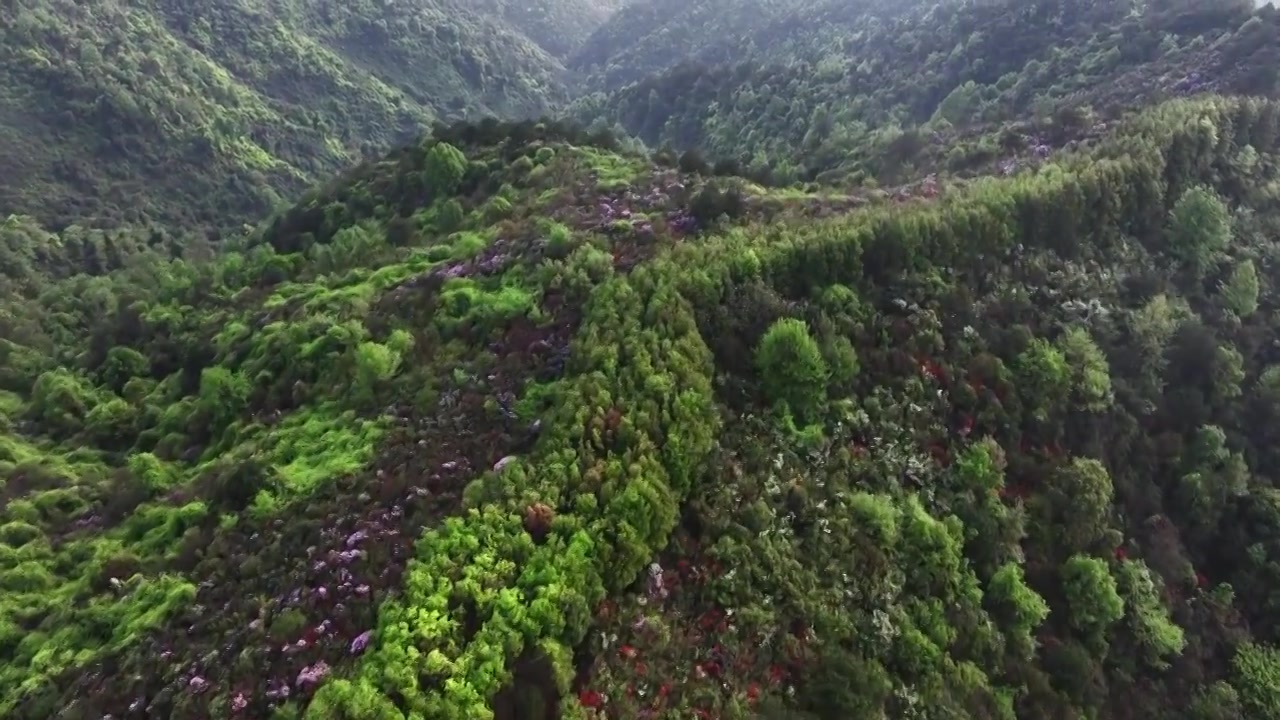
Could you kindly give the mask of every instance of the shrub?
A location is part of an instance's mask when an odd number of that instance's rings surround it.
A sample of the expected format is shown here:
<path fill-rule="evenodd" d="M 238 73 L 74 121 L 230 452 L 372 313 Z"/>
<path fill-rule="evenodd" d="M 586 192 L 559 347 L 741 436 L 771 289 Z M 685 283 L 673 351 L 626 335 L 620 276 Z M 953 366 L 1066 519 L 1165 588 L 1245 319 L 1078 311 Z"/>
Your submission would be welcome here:
<path fill-rule="evenodd" d="M 819 346 L 802 320 L 785 318 L 775 322 L 762 338 L 756 352 L 756 361 L 767 396 L 772 403 L 784 403 L 801 421 L 809 422 L 818 415 L 826 398 L 826 387 L 830 372 Z"/>

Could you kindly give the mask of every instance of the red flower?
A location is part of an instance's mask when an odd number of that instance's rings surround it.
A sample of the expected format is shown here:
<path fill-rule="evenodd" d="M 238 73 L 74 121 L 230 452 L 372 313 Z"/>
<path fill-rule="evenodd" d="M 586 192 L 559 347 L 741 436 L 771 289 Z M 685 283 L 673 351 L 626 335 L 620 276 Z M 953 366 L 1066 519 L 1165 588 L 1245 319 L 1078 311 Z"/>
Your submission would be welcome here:
<path fill-rule="evenodd" d="M 628 645 L 624 645 L 619 648 L 619 653 L 623 658 L 628 659 L 634 658 L 637 654 L 637 651 L 632 647 Z"/>
<path fill-rule="evenodd" d="M 1127 551 L 1123 546 L 1119 546 L 1115 548 L 1114 555 L 1116 559 L 1122 561 L 1127 558 Z"/>
<path fill-rule="evenodd" d="M 780 683 L 786 678 L 786 670 L 781 666 L 776 664 L 769 667 L 769 673 L 770 681 L 774 683 Z"/>
<path fill-rule="evenodd" d="M 647 665 L 643 662 L 637 662 L 635 665 L 636 674 L 642 676 L 646 675 L 647 671 Z"/>
<path fill-rule="evenodd" d="M 751 683 L 747 690 L 747 697 L 750 702 L 754 704 L 758 700 L 760 693 L 759 686 L 755 683 Z"/>
<path fill-rule="evenodd" d="M 582 706 L 590 708 L 598 708 L 602 706 L 603 702 L 602 696 L 596 691 L 587 689 L 583 690 L 579 693 L 579 701 Z"/>
<path fill-rule="evenodd" d="M 669 694 L 670 690 L 670 684 L 665 683 L 660 686 L 659 691 L 659 697 L 665 697 Z"/>

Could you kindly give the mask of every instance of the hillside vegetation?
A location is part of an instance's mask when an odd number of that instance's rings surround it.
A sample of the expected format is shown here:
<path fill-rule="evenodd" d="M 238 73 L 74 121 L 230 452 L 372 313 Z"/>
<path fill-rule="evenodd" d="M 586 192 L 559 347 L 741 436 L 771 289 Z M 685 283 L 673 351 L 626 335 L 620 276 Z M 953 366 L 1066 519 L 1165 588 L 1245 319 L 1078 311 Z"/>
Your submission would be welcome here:
<path fill-rule="evenodd" d="M 624 4 L 624 0 L 558 0 L 554 2 L 525 2 L 521 0 L 475 0 L 470 6 L 476 9 L 490 12 L 505 19 L 555 57 L 563 59 L 576 52 L 586 40 Z"/>
<path fill-rule="evenodd" d="M 168 227 L 235 229 L 362 158 L 376 155 L 423 132 L 433 120 L 496 114 L 505 117 L 537 116 L 567 101 L 562 66 L 557 58 L 603 18 L 603 11 L 585 12 L 580 0 L 540 3 L 542 12 L 528 11 L 528 3 L 421 0 L 400 3 L 273 0 L 266 2 L 72 2 L 68 0 L 17 0 L 0 22 L 0 213 L 25 213 L 57 228 L 74 222 L 106 227 L 155 223 Z"/>
<path fill-rule="evenodd" d="M 976 126 L 999 131 L 1003 122 L 1067 115 L 1082 126 L 1092 124 L 1094 115 L 1206 91 L 1274 95 L 1280 88 L 1280 17 L 1271 6 L 1255 13 L 1251 2 L 1135 4 L 1126 0 L 1076 0 L 908 5 L 798 1 L 768 5 L 792 10 L 780 18 L 761 12 L 727 16 L 714 11 L 722 2 L 683 3 L 686 15 L 700 9 L 710 16 L 701 25 L 680 15 L 674 25 L 634 31 L 632 46 L 613 39 L 630 28 L 625 11 L 595 34 L 605 47 L 618 47 L 617 54 L 594 57 L 595 64 L 629 70 L 636 54 L 662 59 L 668 69 L 611 92 L 590 94 L 574 102 L 575 116 L 584 121 L 614 125 L 654 146 L 693 149 L 784 182 L 818 179 L 825 182 L 894 184 L 937 159 L 952 172 L 969 171 L 1006 151 L 999 143 L 1021 142 L 1028 153 L 1037 145 L 1055 145 L 1053 137 L 1002 137 L 995 131 L 976 138 L 966 131 Z M 688 51 L 678 38 L 719 38 L 727 36 L 736 40 L 699 51 Z M 720 30 L 730 17 L 752 18 L 751 30 Z"/>
<path fill-rule="evenodd" d="M 1228 2 L 955 3 L 928 10 L 811 0 L 631 6 L 637 42 L 615 42 L 606 3 L 223 4 L 201 16 L 166 5 L 24 3 L 0 28 L 43 33 L 0 47 L 6 73 L 5 145 L 35 179 L 0 186 L 22 200 L 0 228 L 0 717 L 322 720 L 1270 720 L 1280 713 L 1280 101 L 1274 98 L 1277 15 Z M 634 128 L 632 98 L 659 96 L 634 138 L 557 119 L 435 121 L 482 111 L 527 116 L 568 98 L 555 67 L 598 54 L 589 84 L 630 63 L 696 61 L 578 103 L 579 119 Z M 37 172 L 43 151 L 78 161 L 84 190 Z M 728 38 L 743 47 L 739 65 L 701 64 Z M 691 36 L 665 34 L 656 7 Z M 217 235 L 260 212 L 259 225 Z"/>
<path fill-rule="evenodd" d="M 1213 100 L 1167 104 L 1126 122 L 1091 148 L 1004 178 L 938 186 L 936 200 L 810 195 L 682 172 L 551 126 L 459 126 L 362 168 L 306 198 L 241 247 L 205 264 L 166 260 L 143 243 L 106 275 L 59 277 L 57 256 L 31 256 L 45 274 L 5 302 L 5 410 L 0 711 L 17 718 L 145 712 L 166 717 L 458 717 L 717 716 L 929 717 L 1151 717 L 1264 717 L 1275 706 L 1274 541 L 1280 522 L 1271 499 L 1277 306 L 1270 280 L 1280 234 L 1279 107 L 1265 102 Z M 10 221 L 6 244 L 56 244 Z"/>
<path fill-rule="evenodd" d="M 694 60 L 711 63 L 740 59 L 760 49 L 749 42 L 759 33 L 766 32 L 780 17 L 795 17 L 798 23 L 817 18 L 813 10 L 820 4 L 811 0 L 651 0 L 626 4 L 597 29 L 569 59 L 568 66 L 586 76 L 588 85 L 603 90 L 615 90 L 681 63 Z M 860 15 L 866 11 L 867 4 L 859 2 L 853 6 Z"/>

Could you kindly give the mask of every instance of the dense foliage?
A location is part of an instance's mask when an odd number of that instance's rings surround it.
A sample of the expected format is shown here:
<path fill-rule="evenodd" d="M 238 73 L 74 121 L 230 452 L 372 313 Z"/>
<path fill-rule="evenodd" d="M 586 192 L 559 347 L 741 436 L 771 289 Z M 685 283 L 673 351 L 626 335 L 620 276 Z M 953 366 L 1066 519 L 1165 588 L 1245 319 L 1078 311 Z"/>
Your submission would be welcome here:
<path fill-rule="evenodd" d="M 1094 114 L 1205 91 L 1275 94 L 1280 88 L 1280 16 L 1271 5 L 1255 13 L 1252 2 L 1182 1 L 1135 3 L 1130 0 L 1057 0 L 927 4 L 822 2 L 814 0 L 767 3 L 776 13 L 719 14 L 723 2 L 693 2 L 669 25 L 635 33 L 637 47 L 609 40 L 618 55 L 593 57 L 590 67 L 607 75 L 647 66 L 631 56 L 636 53 L 662 60 L 666 73 L 626 77 L 627 87 L 583 96 L 574 105 L 580 120 L 618 126 L 651 146 L 694 147 L 757 174 L 767 171 L 781 181 L 801 179 L 895 184 L 924 168 L 997 171 L 988 162 L 1017 146 L 1026 154 L 1049 151 L 1096 123 Z M 597 31 L 597 38 L 615 35 L 630 27 L 627 10 Z M 732 38 L 709 49 L 688 49 L 684 39 Z M 1039 118 L 1023 132 L 1010 134 L 1002 122 Z M 750 30 L 725 30 L 722 23 L 748 23 Z M 699 22 L 685 16 L 697 12 L 707 15 Z"/>
<path fill-rule="evenodd" d="M 585 76 L 589 86 L 604 90 L 615 90 L 659 72 L 683 61 L 724 62 L 761 48 L 752 43 L 758 33 L 766 32 L 782 18 L 787 17 L 800 24 L 819 15 L 814 11 L 822 4 L 813 0 L 653 0 L 627 4 L 592 34 L 569 60 L 569 66 Z M 774 38 L 763 37 L 766 49 Z M 859 11 L 865 10 L 865 3 L 855 3 Z"/>
<path fill-rule="evenodd" d="M 536 116 L 567 100 L 561 56 L 603 20 L 608 4 L 568 0 L 538 3 L 539 12 L 512 1 L 416 0 L 404 3 L 273 0 L 266 2 L 73 2 L 69 0 L 16 0 L 0 19 L 0 213 L 26 213 L 57 227 L 76 222 L 107 226 L 158 222 L 169 228 L 237 228 L 341 169 L 420 134 L 432 120 L 492 114 L 511 117 Z"/>
<path fill-rule="evenodd" d="M 747 62 L 735 67 L 689 66 L 589 100 L 606 115 L 690 72 L 703 85 L 679 120 L 640 128 L 645 142 L 707 146 L 648 152 L 631 138 L 551 120 L 443 122 L 385 155 L 372 149 L 436 117 L 482 111 L 528 115 L 554 102 L 537 69 L 568 55 L 615 4 L 476 2 L 433 24 L 444 3 L 324 4 L 219 5 L 203 26 L 177 5 L 24 3 L 0 27 L 40 29 L 28 45 L 0 47 L 7 73 L 38 66 L 64 80 L 34 87 L 55 103 L 5 104 L 0 121 L 69 155 L 82 143 L 163 148 L 198 127 L 258 143 L 299 126 L 336 149 L 321 162 L 303 141 L 254 146 L 293 169 L 290 182 L 236 173 L 248 146 L 234 143 L 162 166 L 191 182 L 110 185 L 108 193 L 11 184 L 24 199 L 0 226 L 0 713 L 5 718 L 254 718 L 328 720 L 970 718 L 1264 720 L 1280 713 L 1280 434 L 1280 101 L 1212 94 L 1154 102 L 1196 72 L 1184 90 L 1273 90 L 1276 14 L 1236 4 L 1181 0 L 949 4 L 926 10 L 805 0 L 730 3 L 744 16 L 711 16 L 708 3 L 653 3 L 619 11 L 639 24 L 631 44 L 608 22 L 576 57 L 602 57 L 590 84 L 740 45 Z M 236 235 L 209 233 L 290 188 L 360 155 L 366 159 Z M 95 49 L 155 60 L 145 46 L 175 60 L 103 90 L 118 62 L 93 61 Z M 101 107 L 117 131 L 33 122 L 64 104 L 73 117 Z M 489 54 L 457 85 L 432 59 L 441 51 Z M 332 59 L 334 74 L 298 83 L 286 49 Z M 718 103 L 750 87 L 777 111 Z M 838 95 L 849 112 L 795 132 Z M 823 56 L 873 72 L 814 73 Z M 373 110 L 382 101 L 407 117 L 397 126 Z M 199 183 L 214 177 L 244 187 L 220 194 Z M 809 174 L 846 185 L 787 184 Z M 3 152 L 43 152 L 26 139 Z M 663 32 L 664 11 L 685 35 Z"/>
<path fill-rule="evenodd" d="M 881 200 L 856 213 L 814 217 L 839 200 L 665 170 L 553 126 L 456 126 L 318 191 L 213 262 L 171 260 L 146 244 L 119 248 L 118 270 L 68 275 L 69 255 L 27 254 L 32 281 L 8 297 L 4 318 L 3 694 L 6 714 L 33 719 L 57 711 L 190 717 L 307 712 L 308 717 L 509 717 L 692 711 L 712 715 L 992 717 L 1163 716 L 1192 704 L 1203 717 L 1252 717 L 1274 704 L 1273 505 L 1269 499 L 1276 301 L 1265 279 L 1280 231 L 1279 107 L 1254 101 L 1169 104 L 1128 122 L 1096 148 L 1005 179 L 944 187 L 938 201 Z M 689 214 L 708 192 L 739 216 L 706 223 Z M 6 245 L 54 244 L 11 220 Z"/>

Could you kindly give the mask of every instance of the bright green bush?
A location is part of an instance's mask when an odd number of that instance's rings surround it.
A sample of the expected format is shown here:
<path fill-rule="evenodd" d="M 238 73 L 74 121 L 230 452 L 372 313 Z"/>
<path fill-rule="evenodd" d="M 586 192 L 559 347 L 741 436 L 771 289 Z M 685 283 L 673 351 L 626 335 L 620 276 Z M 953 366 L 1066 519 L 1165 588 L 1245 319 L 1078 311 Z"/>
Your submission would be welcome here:
<path fill-rule="evenodd" d="M 766 395 L 770 401 L 783 404 L 800 419 L 807 422 L 816 419 L 824 403 L 830 371 L 817 342 L 810 334 L 807 325 L 801 320 L 787 318 L 775 322 L 761 339 L 756 351 L 756 363 Z"/>

